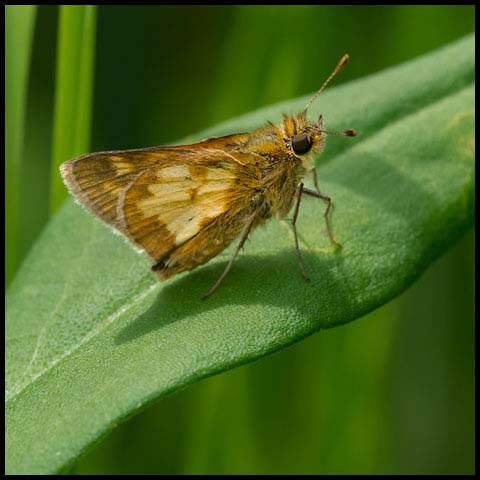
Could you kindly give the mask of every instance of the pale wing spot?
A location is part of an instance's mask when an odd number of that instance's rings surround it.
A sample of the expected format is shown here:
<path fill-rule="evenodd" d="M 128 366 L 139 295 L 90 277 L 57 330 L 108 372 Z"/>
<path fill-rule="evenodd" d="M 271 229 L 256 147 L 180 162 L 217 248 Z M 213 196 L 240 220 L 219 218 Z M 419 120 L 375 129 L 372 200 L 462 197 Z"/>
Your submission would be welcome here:
<path fill-rule="evenodd" d="M 232 187 L 234 182 L 225 180 L 221 180 L 217 181 L 203 182 L 197 189 L 197 196 L 214 192 L 228 191 Z"/>
<path fill-rule="evenodd" d="M 215 180 L 228 179 L 232 179 L 236 178 L 236 176 L 233 172 L 226 170 L 222 169 L 208 168 L 207 171 L 207 175 L 206 180 Z"/>
<path fill-rule="evenodd" d="M 168 204 L 182 202 L 189 203 L 192 198 L 192 190 L 195 190 L 196 202 L 202 203 L 210 200 L 198 198 L 204 195 L 216 192 L 228 192 L 234 183 L 232 180 L 216 179 L 216 181 L 197 181 L 187 180 L 164 183 L 149 184 L 148 189 L 151 194 L 150 197 L 138 202 L 139 209 L 147 216 L 159 214 L 168 207 Z"/>
<path fill-rule="evenodd" d="M 171 208 L 172 205 L 179 204 L 172 199 L 165 201 L 159 201 L 159 197 L 153 196 L 138 202 L 137 207 L 139 211 L 141 211 L 145 219 L 146 218 L 160 214 L 166 209 Z M 186 201 L 185 200 L 181 199 L 180 203 L 184 209 Z"/>
<path fill-rule="evenodd" d="M 184 165 L 179 165 L 177 166 L 165 167 L 158 171 L 157 176 L 161 181 L 170 182 L 177 181 L 181 181 L 190 178 L 188 166 Z"/>
<path fill-rule="evenodd" d="M 211 168 L 197 165 L 191 169 L 186 165 L 180 165 L 163 168 L 157 172 L 157 182 L 147 186 L 150 196 L 137 202 L 137 208 L 145 218 L 155 216 L 159 224 L 163 225 L 175 239 L 175 245 L 180 245 L 194 236 L 212 219 L 225 212 L 230 207 L 227 198 L 231 198 L 231 189 L 235 182 L 236 176 L 233 172 L 219 168 Z"/>
<path fill-rule="evenodd" d="M 170 233 L 176 237 L 175 244 L 178 245 L 195 235 L 209 219 L 217 216 L 224 212 L 228 207 L 224 199 L 218 197 L 207 203 L 197 202 L 177 208 L 167 209 L 158 215 L 158 220 L 167 227 Z"/>
<path fill-rule="evenodd" d="M 196 185 L 191 181 L 180 181 L 176 182 L 151 184 L 147 188 L 154 198 L 152 199 L 157 203 L 163 203 L 183 201 L 188 201 L 190 197 L 188 190 Z"/>
<path fill-rule="evenodd" d="M 128 163 L 114 163 L 116 171 L 117 171 L 117 175 L 125 175 L 129 173 L 131 173 L 135 171 L 135 167 L 132 165 Z"/>
<path fill-rule="evenodd" d="M 116 176 L 126 175 L 135 171 L 136 170 L 135 165 L 129 162 L 126 162 L 124 157 L 118 156 L 109 156 L 110 161 L 112 166 L 115 171 Z"/>
<path fill-rule="evenodd" d="M 212 180 L 232 179 L 237 177 L 235 172 L 227 168 L 223 168 L 220 166 L 217 168 L 210 166 L 201 165 L 197 164 L 192 164 L 188 166 L 189 171 L 189 175 L 192 179 L 200 182 Z"/>

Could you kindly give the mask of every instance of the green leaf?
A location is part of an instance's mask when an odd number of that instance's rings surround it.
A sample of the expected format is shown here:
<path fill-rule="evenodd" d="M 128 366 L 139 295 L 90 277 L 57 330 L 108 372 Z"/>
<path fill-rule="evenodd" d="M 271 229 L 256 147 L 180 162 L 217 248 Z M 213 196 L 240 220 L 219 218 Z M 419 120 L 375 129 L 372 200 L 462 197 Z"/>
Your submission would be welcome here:
<path fill-rule="evenodd" d="M 149 270 L 150 262 L 137 254 L 122 240 L 70 200 L 54 217 L 18 273 L 7 295 L 7 326 L 6 413 L 7 469 L 8 473 L 48 473 L 60 471 L 118 424 L 156 399 L 200 379 L 253 360 L 299 340 L 323 328 L 333 327 L 360 317 L 402 292 L 474 222 L 474 37 L 470 36 L 442 49 L 408 63 L 325 92 L 309 113 L 314 116 L 322 112 L 329 129 L 357 128 L 358 138 L 329 137 L 318 173 L 322 190 L 334 198 L 333 229 L 344 249 L 334 252 L 325 234 L 322 203 L 306 197 L 301 206 L 298 227 L 301 233 L 303 257 L 312 280 L 306 283 L 300 275 L 288 223 L 274 220 L 255 231 L 222 286 L 206 301 L 199 300 L 224 268 L 230 253 L 223 254 L 205 266 L 160 284 Z M 278 121 L 281 112 L 295 112 L 304 107 L 307 96 L 244 116 L 191 138 L 251 129 L 267 120 Z"/>
<path fill-rule="evenodd" d="M 88 5 L 76 6 L 64 5 L 60 7 L 57 56 L 57 63 L 53 136 L 53 155 L 50 188 L 50 206 L 52 214 L 58 209 L 67 196 L 67 191 L 58 173 L 60 164 L 69 159 L 88 151 L 90 142 L 90 131 L 93 88 L 96 22 L 96 6 Z"/>
<path fill-rule="evenodd" d="M 5 199 L 8 206 L 5 210 L 6 217 L 5 254 L 6 265 L 5 272 L 6 285 L 11 281 L 17 268 L 18 260 L 18 246 L 19 192 L 24 136 L 25 113 L 27 101 L 29 72 L 32 42 L 36 15 L 36 6 L 26 5 L 6 5 L 5 10 L 5 126 L 5 165 L 7 182 L 5 182 Z"/>

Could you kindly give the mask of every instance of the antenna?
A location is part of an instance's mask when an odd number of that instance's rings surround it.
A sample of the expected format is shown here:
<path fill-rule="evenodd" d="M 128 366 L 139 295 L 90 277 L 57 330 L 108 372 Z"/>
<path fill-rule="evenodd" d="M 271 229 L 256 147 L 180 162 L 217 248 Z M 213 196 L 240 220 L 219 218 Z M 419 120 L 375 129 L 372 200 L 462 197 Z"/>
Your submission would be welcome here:
<path fill-rule="evenodd" d="M 319 90 L 311 97 L 306 106 L 304 110 L 305 114 L 306 113 L 308 109 L 314 101 L 320 94 L 325 88 L 331 80 L 348 61 L 349 59 L 349 55 L 345 54 L 340 60 L 339 62 L 331 74 L 325 81 Z"/>
<path fill-rule="evenodd" d="M 336 131 L 320 130 L 320 132 L 325 133 L 329 135 L 337 135 L 348 136 L 353 137 L 357 135 L 357 134 L 356 130 L 352 129 L 348 129 L 344 131 Z"/>

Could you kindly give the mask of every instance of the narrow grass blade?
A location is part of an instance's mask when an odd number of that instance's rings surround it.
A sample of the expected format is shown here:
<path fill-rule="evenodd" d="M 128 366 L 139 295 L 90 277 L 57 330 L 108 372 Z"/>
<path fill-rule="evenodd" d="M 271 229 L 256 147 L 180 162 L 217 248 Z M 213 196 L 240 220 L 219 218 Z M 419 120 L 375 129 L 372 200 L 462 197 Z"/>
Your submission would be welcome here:
<path fill-rule="evenodd" d="M 5 281 L 7 285 L 14 276 L 18 262 L 18 229 L 19 201 L 18 197 L 23 147 L 26 103 L 32 43 L 36 13 L 36 6 L 18 6 L 8 5 L 5 9 L 5 139 L 5 165 L 6 169 L 5 182 L 6 217 L 5 222 L 6 235 L 5 256 L 6 263 L 5 272 Z"/>
<path fill-rule="evenodd" d="M 57 64 L 53 137 L 50 201 L 51 214 L 55 212 L 67 196 L 67 192 L 60 177 L 59 170 L 60 164 L 69 159 L 82 153 L 86 153 L 89 148 L 93 91 L 96 21 L 96 7 L 89 5 L 83 6 L 60 6 L 57 52 Z"/>

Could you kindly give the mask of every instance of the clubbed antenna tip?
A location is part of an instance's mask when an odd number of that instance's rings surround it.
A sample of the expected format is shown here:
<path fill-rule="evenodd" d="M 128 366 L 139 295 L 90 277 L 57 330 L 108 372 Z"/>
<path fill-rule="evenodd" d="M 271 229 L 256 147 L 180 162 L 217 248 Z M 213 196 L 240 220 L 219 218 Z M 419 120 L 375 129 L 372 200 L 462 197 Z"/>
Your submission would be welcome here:
<path fill-rule="evenodd" d="M 340 60 L 335 68 L 331 74 L 325 81 L 319 90 L 311 97 L 306 106 L 304 110 L 306 112 L 313 102 L 320 94 L 323 91 L 330 81 L 338 72 L 348 61 L 349 59 L 349 55 L 345 54 Z"/>

